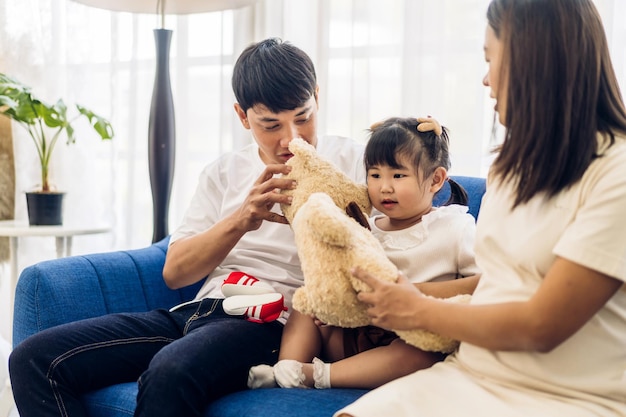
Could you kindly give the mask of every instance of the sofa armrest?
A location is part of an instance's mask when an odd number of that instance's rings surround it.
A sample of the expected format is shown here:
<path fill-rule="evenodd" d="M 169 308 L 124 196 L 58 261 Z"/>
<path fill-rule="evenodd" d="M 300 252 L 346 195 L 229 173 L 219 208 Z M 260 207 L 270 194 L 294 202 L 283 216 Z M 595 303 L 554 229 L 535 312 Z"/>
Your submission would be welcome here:
<path fill-rule="evenodd" d="M 162 271 L 169 239 L 165 238 L 161 241 L 141 249 L 75 256 L 41 262 L 25 268 L 21 274 L 16 287 L 13 326 L 13 346 L 17 345 L 28 336 L 50 327 L 82 319 L 94 317 L 110 313 L 146 311 L 158 308 L 169 308 L 179 303 L 192 299 L 198 291 L 200 283 L 178 290 L 169 290 L 162 279 Z"/>

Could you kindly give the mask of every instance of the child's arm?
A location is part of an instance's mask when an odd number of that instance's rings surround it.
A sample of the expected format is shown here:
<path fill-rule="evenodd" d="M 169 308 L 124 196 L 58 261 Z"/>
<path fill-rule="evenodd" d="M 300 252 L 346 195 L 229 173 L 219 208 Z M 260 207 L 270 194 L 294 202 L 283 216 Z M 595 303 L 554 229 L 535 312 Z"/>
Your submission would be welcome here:
<path fill-rule="evenodd" d="M 421 293 L 438 298 L 448 298 L 460 294 L 472 294 L 477 285 L 480 278 L 479 274 L 476 275 L 445 281 L 427 282 L 414 284 Z"/>

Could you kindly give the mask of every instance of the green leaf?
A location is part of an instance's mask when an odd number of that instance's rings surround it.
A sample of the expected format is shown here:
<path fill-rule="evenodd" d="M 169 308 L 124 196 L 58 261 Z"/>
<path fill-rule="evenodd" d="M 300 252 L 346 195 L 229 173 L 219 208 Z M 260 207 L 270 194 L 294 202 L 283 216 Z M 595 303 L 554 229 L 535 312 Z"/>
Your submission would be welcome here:
<path fill-rule="evenodd" d="M 52 106 L 46 105 L 40 102 L 36 107 L 36 113 L 43 119 L 45 124 L 49 127 L 54 128 L 64 128 L 68 124 L 67 117 L 67 108 L 62 100 L 58 100 L 56 104 Z"/>
<path fill-rule="evenodd" d="M 77 104 L 76 106 L 79 112 L 83 115 L 87 117 L 90 123 L 103 140 L 106 139 L 111 139 L 114 137 L 114 133 L 113 128 L 109 121 L 102 117 L 96 114 L 89 109 L 83 106 Z"/>
<path fill-rule="evenodd" d="M 0 94 L 0 108 L 6 106 L 10 109 L 16 107 L 17 107 L 18 103 L 14 99 L 9 96 L 1 96 Z M 5 110 L 1 111 L 4 112 Z"/>

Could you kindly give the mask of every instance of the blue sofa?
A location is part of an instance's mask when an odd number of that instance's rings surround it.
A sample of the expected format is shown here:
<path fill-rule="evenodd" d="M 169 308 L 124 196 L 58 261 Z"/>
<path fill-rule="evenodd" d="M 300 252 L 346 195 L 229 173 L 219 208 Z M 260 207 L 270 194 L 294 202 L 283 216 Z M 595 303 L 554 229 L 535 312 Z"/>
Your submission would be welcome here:
<path fill-rule="evenodd" d="M 81 319 L 117 312 L 145 311 L 158 308 L 168 308 L 193 298 L 201 283 L 178 290 L 169 290 L 162 280 L 162 270 L 168 243 L 166 239 L 141 249 L 70 257 L 41 262 L 26 268 L 21 274 L 16 288 L 13 331 L 13 341 L 14 347 L 30 335 L 53 326 Z M 303 417 L 330 416 L 338 409 L 354 401 L 367 391 L 355 389 L 332 389 L 324 390 L 302 389 L 276 389 L 246 390 L 231 394 L 215 402 L 207 409 L 205 417 L 234 417 L 299 416 Z M 121 417 L 132 416 L 136 403 L 137 387 L 135 383 L 124 383 L 89 393 L 83 399 L 91 417 Z M 468 191 L 470 212 L 475 218 L 478 213 L 486 182 L 482 178 L 453 176 Z M 446 187 L 437 197 L 436 203 L 440 204 L 448 198 L 449 192 Z"/>

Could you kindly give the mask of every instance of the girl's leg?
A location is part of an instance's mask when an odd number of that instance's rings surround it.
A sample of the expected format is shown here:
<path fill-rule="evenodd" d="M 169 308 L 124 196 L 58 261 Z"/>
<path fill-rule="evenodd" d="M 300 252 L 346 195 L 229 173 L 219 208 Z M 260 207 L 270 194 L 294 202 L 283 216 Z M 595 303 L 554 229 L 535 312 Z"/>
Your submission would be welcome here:
<path fill-rule="evenodd" d="M 158 310 L 147 313 L 109 315 L 62 325 L 45 330 L 30 337 L 18 345 L 10 355 L 9 366 L 14 397 L 21 417 L 69 416 L 74 417 L 87 416 L 81 401 L 81 396 L 90 391 L 117 383 L 133 381 L 145 370 L 154 354 L 179 336 L 178 330 L 171 320 L 167 311 Z"/>
<path fill-rule="evenodd" d="M 311 362 L 314 358 L 323 354 L 330 353 L 331 361 L 343 358 L 342 329 L 331 326 L 318 326 L 310 316 L 302 314 L 294 310 L 290 315 L 284 328 L 280 347 L 279 362 L 274 366 L 263 364 L 254 366 L 250 369 L 248 377 L 248 388 L 267 388 L 279 385 L 283 387 L 294 387 L 301 386 L 305 376 L 302 372 L 302 363 Z M 334 352 L 335 345 L 342 352 Z M 313 378 L 312 372 L 308 377 Z"/>
<path fill-rule="evenodd" d="M 180 416 L 191 417 L 204 415 L 207 406 L 216 399 L 231 392 L 245 389 L 250 366 L 260 363 L 274 363 L 277 359 L 283 325 L 277 322 L 260 324 L 247 321 L 240 317 L 229 316 L 224 313 L 221 306 L 221 300 L 204 300 L 183 328 L 183 337 L 163 348 L 155 355 L 148 368 L 139 378 L 139 390 L 136 416 L 156 417 L 167 416 L 176 417 Z"/>
<path fill-rule="evenodd" d="M 317 326 L 312 318 L 297 311 L 293 310 L 290 315 L 284 327 L 281 343 L 279 356 L 279 360 L 290 359 L 302 362 L 311 362 L 314 357 L 319 356 L 322 348 L 322 335 L 320 331 L 321 328 Z"/>
<path fill-rule="evenodd" d="M 407 344 L 399 338 L 392 341 L 389 345 L 376 347 L 356 354 L 329 364 L 317 363 L 318 375 L 316 381 L 314 363 L 303 363 L 301 369 L 303 377 L 302 385 L 309 387 L 319 386 L 324 387 L 373 389 L 390 381 L 422 369 L 427 368 L 444 359 L 445 355 L 438 352 L 426 352 Z"/>
<path fill-rule="evenodd" d="M 421 369 L 427 368 L 444 359 L 445 355 L 438 352 L 428 352 L 409 345 L 400 339 L 395 339 L 391 344 L 374 348 L 330 364 L 330 386 L 339 388 L 343 387 L 372 389 L 397 378 L 407 375 Z M 312 370 L 313 364 L 306 364 L 305 366 Z"/>
<path fill-rule="evenodd" d="M 248 384 L 249 388 L 257 388 L 278 386 L 288 388 L 307 386 L 312 386 L 314 378 L 313 368 L 303 365 L 313 361 L 321 363 L 317 357 L 321 356 L 329 360 L 338 360 L 344 358 L 343 335 L 344 329 L 332 326 L 318 326 L 311 317 L 295 311 L 290 315 L 283 332 L 278 363 L 272 367 L 267 365 L 258 365 L 250 369 Z"/>

